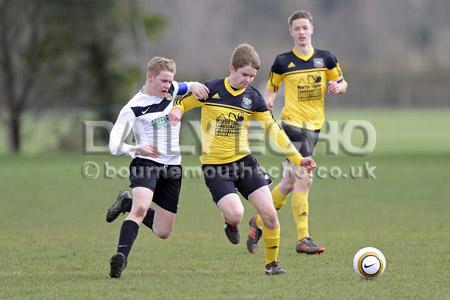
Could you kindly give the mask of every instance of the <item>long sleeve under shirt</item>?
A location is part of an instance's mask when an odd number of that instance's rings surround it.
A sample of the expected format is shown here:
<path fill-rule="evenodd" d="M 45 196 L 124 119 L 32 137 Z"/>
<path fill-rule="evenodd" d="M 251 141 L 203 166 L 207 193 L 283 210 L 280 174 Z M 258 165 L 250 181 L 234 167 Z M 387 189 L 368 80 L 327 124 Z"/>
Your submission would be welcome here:
<path fill-rule="evenodd" d="M 173 106 L 173 98 L 187 93 L 189 84 L 173 82 L 166 97 L 162 98 L 145 94 L 141 91 L 131 98 L 127 104 L 122 108 L 110 134 L 109 148 L 112 155 L 129 155 L 132 157 L 139 157 L 155 161 L 162 164 L 173 165 L 179 165 L 181 161 L 179 142 L 180 123 L 173 126 L 168 120 L 168 115 Z M 160 154 L 158 157 L 148 157 L 135 154 L 139 146 L 150 144 L 155 145 Z M 127 144 L 125 140 L 132 129 L 136 145 Z"/>

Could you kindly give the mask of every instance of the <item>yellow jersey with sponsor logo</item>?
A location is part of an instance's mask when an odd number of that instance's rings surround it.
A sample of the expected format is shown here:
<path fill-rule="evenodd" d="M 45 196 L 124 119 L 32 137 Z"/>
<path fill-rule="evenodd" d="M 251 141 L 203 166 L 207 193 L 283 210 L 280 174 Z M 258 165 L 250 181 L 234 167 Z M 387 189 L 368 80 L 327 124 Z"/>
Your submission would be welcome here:
<path fill-rule="evenodd" d="M 250 120 L 254 118 L 259 121 L 268 132 L 270 137 L 275 140 L 277 144 L 292 163 L 299 165 L 302 157 L 289 140 L 285 133 L 275 121 L 260 93 L 251 86 L 238 90 L 233 89 L 229 83 L 228 78 L 205 82 L 210 92 L 207 99 L 200 100 L 190 94 L 177 100 L 173 108 L 178 108 L 185 112 L 197 107 L 201 107 L 202 147 L 202 154 L 199 158 L 203 164 L 223 164 L 236 161 L 250 154 L 248 135 Z"/>
<path fill-rule="evenodd" d="M 342 72 L 335 56 L 328 51 L 311 48 L 310 52 L 306 56 L 294 50 L 278 55 L 273 63 L 267 84 L 267 88 L 275 92 L 277 92 L 282 82 L 284 83 L 285 99 L 285 103 L 281 115 L 281 120 L 291 125 L 313 130 L 320 129 L 324 121 L 324 102 L 327 88 L 326 84 L 328 80 L 341 80 L 343 77 Z"/>

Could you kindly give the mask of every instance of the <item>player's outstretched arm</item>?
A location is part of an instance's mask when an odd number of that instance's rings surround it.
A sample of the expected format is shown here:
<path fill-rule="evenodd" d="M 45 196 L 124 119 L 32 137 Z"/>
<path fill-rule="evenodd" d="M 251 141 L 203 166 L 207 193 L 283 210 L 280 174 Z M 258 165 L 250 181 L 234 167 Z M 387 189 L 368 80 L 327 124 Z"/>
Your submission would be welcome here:
<path fill-rule="evenodd" d="M 268 133 L 270 138 L 275 141 L 278 146 L 292 163 L 297 166 L 301 166 L 305 167 L 309 172 L 316 167 L 315 161 L 311 158 L 304 158 L 293 145 L 284 131 L 274 119 L 272 115 L 268 110 L 263 112 L 255 112 L 254 115 L 255 119 L 261 123 Z"/>
<path fill-rule="evenodd" d="M 205 99 L 207 98 L 209 93 L 209 89 L 204 84 L 197 82 L 190 82 L 189 87 L 189 91 L 198 99 Z"/>
<path fill-rule="evenodd" d="M 168 116 L 169 120 L 172 125 L 174 125 L 181 121 L 182 115 L 186 112 L 194 108 L 199 107 L 203 105 L 202 101 L 198 99 L 191 92 L 177 100 L 176 101 L 171 111 Z M 208 96 L 207 94 L 206 99 Z"/>

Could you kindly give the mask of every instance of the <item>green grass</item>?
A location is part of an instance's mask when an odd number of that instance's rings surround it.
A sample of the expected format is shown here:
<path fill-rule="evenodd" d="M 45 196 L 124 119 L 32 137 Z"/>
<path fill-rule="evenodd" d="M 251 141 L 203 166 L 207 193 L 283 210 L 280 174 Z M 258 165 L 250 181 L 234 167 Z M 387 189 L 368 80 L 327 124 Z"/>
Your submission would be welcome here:
<path fill-rule="evenodd" d="M 159 240 L 143 225 L 130 257 L 128 266 L 121 280 L 110 280 L 108 274 L 108 260 L 115 250 L 121 221 L 109 224 L 104 221 L 104 214 L 120 189 L 129 185 L 126 178 L 87 180 L 81 176 L 81 166 L 87 161 L 126 167 L 130 159 L 107 156 L 90 156 L 71 154 L 20 156 L 0 156 L 0 298 L 72 298 L 76 299 L 95 298 L 200 299 L 297 299 L 301 298 L 372 299 L 387 298 L 394 299 L 413 298 L 448 299 L 450 294 L 449 276 L 450 246 L 450 186 L 449 111 L 431 113 L 374 111 L 329 112 L 328 117 L 336 120 L 369 119 L 377 128 L 377 147 L 375 153 L 367 156 L 331 156 L 319 153 L 317 160 L 322 167 L 338 166 L 344 170 L 367 162 L 376 167 L 376 179 L 316 179 L 310 198 L 311 234 L 328 249 L 322 256 L 304 256 L 294 253 L 295 233 L 289 202 L 279 213 L 282 229 L 280 260 L 289 273 L 275 278 L 263 275 L 263 253 L 249 254 L 245 250 L 246 221 L 255 211 L 247 204 L 241 235 L 244 241 L 235 247 L 226 240 L 220 215 L 212 201 L 202 179 L 185 179 L 176 227 L 169 240 Z M 352 260 L 354 253 L 363 246 L 374 246 L 382 250 L 388 260 L 384 276 L 371 281 L 359 280 L 352 271 Z M 283 162 L 281 157 L 264 156 L 257 159 L 266 168 Z M 184 166 L 199 165 L 197 157 L 184 158 Z M 419 115 L 425 127 L 416 126 Z M 427 147 L 417 142 L 426 140 Z"/>

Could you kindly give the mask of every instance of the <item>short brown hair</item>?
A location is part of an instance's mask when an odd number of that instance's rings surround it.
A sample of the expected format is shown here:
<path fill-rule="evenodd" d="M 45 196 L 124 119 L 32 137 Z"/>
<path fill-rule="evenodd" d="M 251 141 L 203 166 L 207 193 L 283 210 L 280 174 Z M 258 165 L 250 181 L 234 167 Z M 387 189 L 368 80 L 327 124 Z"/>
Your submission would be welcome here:
<path fill-rule="evenodd" d="M 258 70 L 259 69 L 261 65 L 261 61 L 258 54 L 253 46 L 250 45 L 245 43 L 242 43 L 235 48 L 232 55 L 231 62 L 231 66 L 232 66 L 236 69 L 244 67 L 248 65 Z"/>
<path fill-rule="evenodd" d="M 147 72 L 153 74 L 151 75 L 157 76 L 162 71 L 168 71 L 174 73 L 176 72 L 176 64 L 174 60 L 168 58 L 156 56 L 151 59 L 148 63 L 147 68 Z"/>
<path fill-rule="evenodd" d="M 312 25 L 313 23 L 313 18 L 310 12 L 303 10 L 298 10 L 294 12 L 288 19 L 289 28 L 291 28 L 293 22 L 298 19 L 308 19 Z"/>

